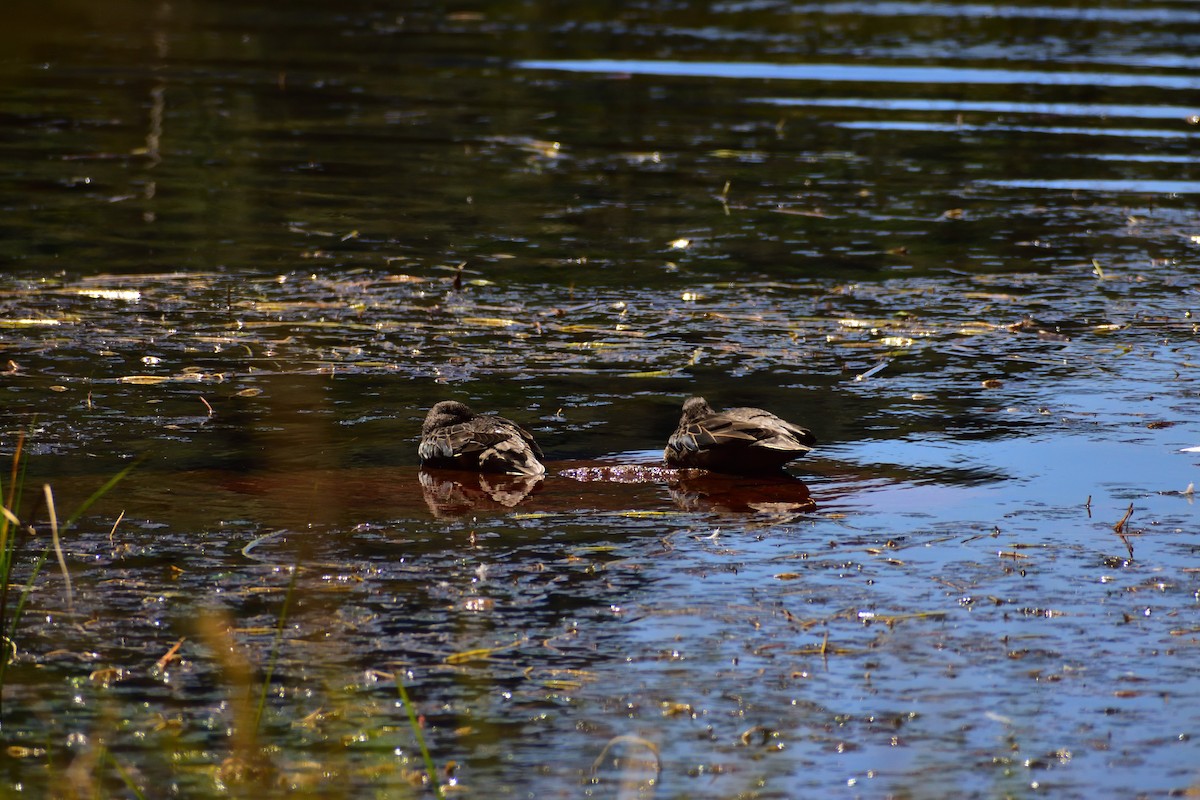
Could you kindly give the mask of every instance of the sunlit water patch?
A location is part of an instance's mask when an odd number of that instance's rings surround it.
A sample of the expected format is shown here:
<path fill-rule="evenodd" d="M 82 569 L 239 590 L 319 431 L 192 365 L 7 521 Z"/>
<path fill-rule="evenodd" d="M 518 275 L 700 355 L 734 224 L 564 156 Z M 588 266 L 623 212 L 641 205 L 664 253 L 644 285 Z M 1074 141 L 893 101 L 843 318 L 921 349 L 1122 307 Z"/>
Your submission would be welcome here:
<path fill-rule="evenodd" d="M 1197 115 L 1198 109 L 1193 106 L 1131 105 L 1104 105 L 1098 104 L 930 99 L 880 98 L 799 98 L 775 97 L 748 101 L 786 106 L 840 107 L 890 111 L 947 112 L 981 112 L 1002 115 L 1010 114 L 1073 117 L 1157 119 L 1189 121 Z"/>
<path fill-rule="evenodd" d="M 1063 20 L 1073 22 L 1149 23 L 1167 25 L 1200 25 L 1200 15 L 1190 9 L 1168 7 L 1152 8 L 1128 7 L 1084 8 L 1049 4 L 1039 5 L 1022 5 L 921 2 L 890 2 L 886 0 L 878 3 L 836 2 L 818 5 L 799 4 L 791 7 L 794 12 L 819 12 L 829 14 L 865 15 L 894 18 L 908 16 L 923 18 L 952 17 L 966 18 Z"/>
<path fill-rule="evenodd" d="M 1036 189 L 1058 192 L 1104 192 L 1118 194 L 1190 195 L 1200 193 L 1200 182 L 1160 180 L 1094 180 L 1048 179 L 1039 180 L 1026 179 L 1022 180 L 994 181 L 980 182 L 986 185 L 1007 188 Z"/>
<path fill-rule="evenodd" d="M 1037 133 L 1050 136 L 1063 135 L 1075 137 L 1086 136 L 1110 136 L 1133 140 L 1140 138 L 1163 139 L 1196 138 L 1196 134 L 1184 131 L 1144 128 L 1083 128 L 1052 126 L 1039 127 L 1008 125 L 972 125 L 968 124 L 881 120 L 877 121 L 851 121 L 839 123 L 841 127 L 870 130 L 949 133 L 954 134 L 1005 133 L 1018 134 Z"/>
<path fill-rule="evenodd" d="M 652 61 L 595 59 L 591 60 L 525 60 L 517 64 L 520 68 L 535 70 L 558 70 L 571 72 L 738 79 L 937 85 L 1003 85 L 1088 86 L 1100 88 L 1150 87 L 1173 90 L 1192 90 L 1200 87 L 1200 78 L 1186 75 L 1106 72 L 1058 72 L 968 67 L 932 67 L 911 65 L 811 64 Z"/>

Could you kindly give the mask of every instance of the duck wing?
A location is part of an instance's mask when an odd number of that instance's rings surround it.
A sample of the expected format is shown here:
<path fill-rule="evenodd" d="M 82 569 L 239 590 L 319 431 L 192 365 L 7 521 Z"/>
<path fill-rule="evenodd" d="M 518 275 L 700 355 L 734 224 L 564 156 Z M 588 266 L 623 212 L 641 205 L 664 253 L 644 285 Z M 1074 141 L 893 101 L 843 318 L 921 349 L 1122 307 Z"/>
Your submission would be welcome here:
<path fill-rule="evenodd" d="M 420 457 L 427 460 L 446 459 L 480 453 L 511 438 L 512 433 L 497 425 L 480 424 L 481 420 L 477 418 L 468 422 L 443 427 L 423 437 L 418 448 Z"/>
<path fill-rule="evenodd" d="M 678 452 L 701 452 L 714 449 L 727 448 L 759 447 L 789 451 L 808 452 L 816 443 L 816 439 L 810 430 L 789 423 L 768 412 L 755 409 L 731 409 L 680 426 L 668 440 L 668 446 Z"/>
<path fill-rule="evenodd" d="M 738 430 L 755 438 L 759 446 L 782 449 L 809 450 L 818 443 L 815 436 L 809 429 L 793 424 L 765 410 L 750 408 L 733 408 L 719 415 L 730 419 Z"/>
<path fill-rule="evenodd" d="M 544 454 L 531 433 L 521 426 L 507 420 L 503 421 L 512 428 L 529 447 L 535 456 L 540 460 L 544 459 Z"/>
<path fill-rule="evenodd" d="M 680 452 L 701 452 L 715 447 L 732 446 L 749 446 L 760 438 L 758 426 L 747 424 L 726 414 L 718 413 L 692 422 L 684 423 L 669 437 L 668 447 Z"/>

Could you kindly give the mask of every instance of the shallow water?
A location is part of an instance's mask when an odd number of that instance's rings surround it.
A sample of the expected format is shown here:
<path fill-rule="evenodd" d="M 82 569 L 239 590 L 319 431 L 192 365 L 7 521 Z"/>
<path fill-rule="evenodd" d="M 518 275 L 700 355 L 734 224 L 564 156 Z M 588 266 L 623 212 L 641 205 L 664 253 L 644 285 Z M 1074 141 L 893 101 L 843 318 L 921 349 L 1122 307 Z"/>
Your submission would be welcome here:
<path fill-rule="evenodd" d="M 438 4 L 213 3 L 57 3 L 21 12 L 0 37 L 0 168 L 0 447 L 10 457 L 23 430 L 29 471 L 18 513 L 37 522 L 40 539 L 22 541 L 16 578 L 24 581 L 48 537 L 39 485 L 52 483 L 61 518 L 131 462 L 135 470 L 63 535 L 71 594 L 51 557 L 37 578 L 3 690 L 4 793 L 40 796 L 81 787 L 126 797 L 129 783 L 171 794 L 419 794 L 420 759 L 394 684 L 403 676 L 444 779 L 479 797 L 1162 797 L 1200 786 L 1196 509 L 1190 489 L 1200 458 L 1196 261 L 1197 11 L 1182 3 L 998 5 L 931 3 L 496 4 L 453 12 Z M 655 469 L 683 398 L 699 392 L 716 405 L 758 405 L 813 428 L 822 445 L 783 481 L 685 480 Z M 414 440 L 426 409 L 447 397 L 506 414 L 533 429 L 552 463 L 547 480 L 532 486 L 418 471 Z M 257 729 L 270 769 L 240 786 L 229 768 L 263 685 L 270 687 Z"/>

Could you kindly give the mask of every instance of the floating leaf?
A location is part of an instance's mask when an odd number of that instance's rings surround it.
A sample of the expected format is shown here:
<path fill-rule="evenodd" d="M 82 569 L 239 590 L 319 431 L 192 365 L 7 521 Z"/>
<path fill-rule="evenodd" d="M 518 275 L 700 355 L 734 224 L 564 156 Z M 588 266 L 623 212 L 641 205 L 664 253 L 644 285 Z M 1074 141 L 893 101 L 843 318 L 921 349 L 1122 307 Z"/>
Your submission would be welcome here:
<path fill-rule="evenodd" d="M 830 217 L 824 211 L 818 208 L 809 210 L 780 207 L 769 209 L 773 212 L 788 215 L 811 217 L 825 219 Z"/>
<path fill-rule="evenodd" d="M 547 679 L 542 682 L 543 687 L 553 691 L 566 692 L 578 691 L 582 686 L 582 682 L 562 679 Z"/>
<path fill-rule="evenodd" d="M 504 318 L 480 317 L 463 317 L 461 322 L 468 325 L 475 325 L 481 327 L 492 327 L 499 328 L 515 326 L 519 324 L 516 320 Z"/>
<path fill-rule="evenodd" d="M 118 379 L 119 382 L 128 384 L 141 385 L 154 385 L 168 382 L 172 379 L 167 376 L 133 375 L 129 376 L 123 376 Z"/>
<path fill-rule="evenodd" d="M 1016 296 L 1011 294 L 983 292 L 964 292 L 962 296 L 966 299 L 977 300 L 981 300 L 1013 302 L 1017 300 Z"/>
<path fill-rule="evenodd" d="M 444 662 L 448 664 L 457 664 L 485 659 L 496 653 L 519 646 L 529 640 L 524 638 L 507 644 L 486 648 L 479 648 L 460 652 L 449 655 L 445 657 Z"/>
<path fill-rule="evenodd" d="M 21 327 L 50 326 L 56 326 L 64 324 L 62 320 L 54 319 L 28 318 L 19 318 L 15 319 L 0 319 L 0 327 L 10 327 L 14 328 Z"/>
<path fill-rule="evenodd" d="M 993 332 L 1002 327 L 997 325 L 978 321 L 976 322 L 968 323 L 962 326 L 958 329 L 957 333 L 961 335 L 976 335 Z"/>
<path fill-rule="evenodd" d="M 632 378 L 648 378 L 671 377 L 677 374 L 675 370 L 657 370 L 653 371 L 649 371 L 625 373 L 621 374 L 621 377 Z"/>

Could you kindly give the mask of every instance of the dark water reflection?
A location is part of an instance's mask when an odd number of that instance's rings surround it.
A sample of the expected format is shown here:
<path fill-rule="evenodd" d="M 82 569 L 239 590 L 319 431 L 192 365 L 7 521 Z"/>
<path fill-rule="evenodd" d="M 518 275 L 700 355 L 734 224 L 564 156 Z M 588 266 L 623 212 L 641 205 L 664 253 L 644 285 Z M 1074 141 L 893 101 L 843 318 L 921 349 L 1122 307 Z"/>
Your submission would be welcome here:
<path fill-rule="evenodd" d="M 39 482 L 49 480 L 64 510 L 137 458 L 137 470 L 64 536 L 73 590 L 48 566 L 36 580 L 3 693 L 7 794 L 128 793 L 126 781 L 184 797 L 216 793 L 281 635 L 260 733 L 276 776 L 231 792 L 412 796 L 419 759 L 394 687 L 399 673 L 416 700 L 436 759 L 476 796 L 842 797 L 1155 796 L 1196 790 L 1198 750 L 1194 483 L 1198 441 L 1196 160 L 1199 14 L 1185 4 L 743 3 L 435 4 L 85 3 L 17 7 L 0 38 L 0 450 L 10 456 L 24 430 L 30 489 L 16 511 L 39 522 L 42 539 L 22 542 L 16 579 L 24 581 L 45 539 Z M 656 462 L 685 397 L 696 392 L 721 405 L 760 405 L 815 429 L 822 446 L 778 482 L 667 474 Z M 427 407 L 449 397 L 501 412 L 534 430 L 553 465 L 536 484 L 418 470 L 414 439 Z"/>

